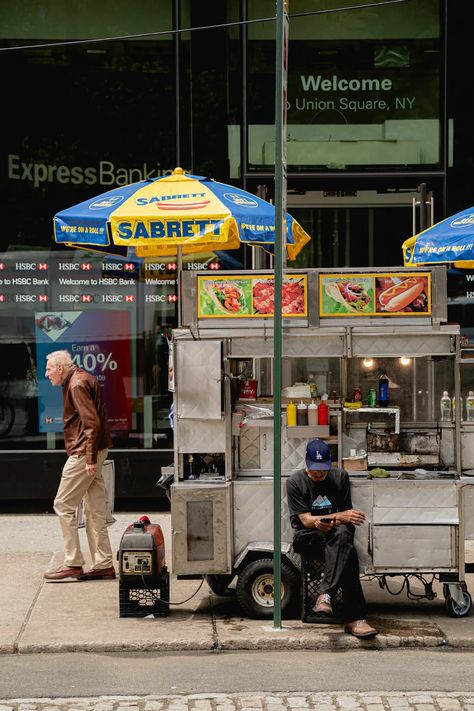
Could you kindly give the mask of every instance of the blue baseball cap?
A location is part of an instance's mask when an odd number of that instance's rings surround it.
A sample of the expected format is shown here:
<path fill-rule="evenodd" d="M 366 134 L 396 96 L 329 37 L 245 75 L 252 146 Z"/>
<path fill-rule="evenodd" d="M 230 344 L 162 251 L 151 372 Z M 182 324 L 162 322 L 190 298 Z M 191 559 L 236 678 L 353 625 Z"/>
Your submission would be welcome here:
<path fill-rule="evenodd" d="M 306 467 L 310 470 L 329 470 L 331 467 L 331 460 L 330 449 L 327 443 L 319 439 L 315 439 L 308 442 L 306 449 Z"/>

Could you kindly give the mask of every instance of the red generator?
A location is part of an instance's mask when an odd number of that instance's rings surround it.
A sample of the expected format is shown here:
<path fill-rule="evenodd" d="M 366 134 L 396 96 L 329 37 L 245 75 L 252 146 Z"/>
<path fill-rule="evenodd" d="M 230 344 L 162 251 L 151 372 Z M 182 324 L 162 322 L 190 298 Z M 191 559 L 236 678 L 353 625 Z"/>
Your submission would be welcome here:
<path fill-rule="evenodd" d="M 169 615 L 169 573 L 165 563 L 165 546 L 163 533 L 159 524 L 151 523 L 148 516 L 141 516 L 139 520 L 128 526 L 122 536 L 117 556 L 119 563 L 119 601 L 120 617 L 143 617 L 151 615 L 155 617 L 161 617 Z"/>

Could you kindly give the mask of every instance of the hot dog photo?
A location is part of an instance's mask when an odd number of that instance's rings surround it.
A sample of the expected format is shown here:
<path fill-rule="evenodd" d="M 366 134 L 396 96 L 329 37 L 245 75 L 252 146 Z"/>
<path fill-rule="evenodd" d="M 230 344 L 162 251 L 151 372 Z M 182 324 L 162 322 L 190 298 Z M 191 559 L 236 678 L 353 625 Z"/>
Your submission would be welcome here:
<path fill-rule="evenodd" d="M 397 275 L 393 275 L 389 277 L 376 277 L 376 311 L 379 313 L 391 313 L 389 314 L 401 313 L 405 314 L 410 313 L 417 314 L 430 312 L 430 303 L 428 291 L 428 278 L 424 275 L 413 275 L 407 276 Z"/>

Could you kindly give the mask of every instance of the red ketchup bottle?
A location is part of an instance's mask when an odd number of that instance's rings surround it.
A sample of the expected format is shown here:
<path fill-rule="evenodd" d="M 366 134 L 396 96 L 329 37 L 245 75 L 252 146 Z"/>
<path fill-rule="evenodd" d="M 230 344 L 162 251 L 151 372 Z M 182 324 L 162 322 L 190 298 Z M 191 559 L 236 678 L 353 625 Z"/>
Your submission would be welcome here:
<path fill-rule="evenodd" d="M 318 425 L 329 425 L 329 408 L 327 402 L 324 400 L 322 400 L 318 407 Z"/>

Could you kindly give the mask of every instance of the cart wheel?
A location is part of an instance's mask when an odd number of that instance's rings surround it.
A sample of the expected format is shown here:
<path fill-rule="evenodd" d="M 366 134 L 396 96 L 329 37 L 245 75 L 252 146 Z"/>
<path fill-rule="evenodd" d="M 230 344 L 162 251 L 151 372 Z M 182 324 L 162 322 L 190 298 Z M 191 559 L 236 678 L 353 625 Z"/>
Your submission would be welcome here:
<path fill-rule="evenodd" d="M 273 617 L 274 597 L 273 559 L 261 559 L 254 561 L 241 571 L 238 577 L 236 590 L 238 601 L 244 613 L 253 618 L 267 619 Z M 283 561 L 281 567 L 281 608 L 282 614 L 289 612 L 298 598 L 300 582 L 298 572 Z"/>
<path fill-rule="evenodd" d="M 450 595 L 449 590 L 449 586 L 445 583 L 444 585 L 443 583 L 443 595 L 445 599 L 446 600 Z"/>
<path fill-rule="evenodd" d="M 472 605 L 472 600 L 471 596 L 467 591 L 463 591 L 464 601 L 464 605 L 462 608 L 449 594 L 446 598 L 446 602 L 445 603 L 448 614 L 453 617 L 466 617 L 470 612 Z"/>
<path fill-rule="evenodd" d="M 234 575 L 229 574 L 225 575 L 225 574 L 220 575 L 216 574 L 209 574 L 205 575 L 205 579 L 209 587 L 214 594 L 218 596 L 223 596 L 234 577 Z"/>

